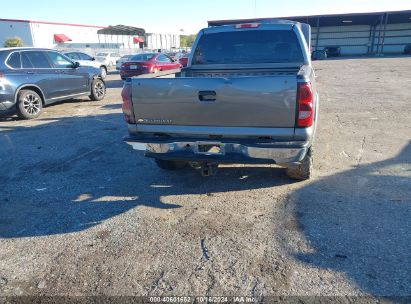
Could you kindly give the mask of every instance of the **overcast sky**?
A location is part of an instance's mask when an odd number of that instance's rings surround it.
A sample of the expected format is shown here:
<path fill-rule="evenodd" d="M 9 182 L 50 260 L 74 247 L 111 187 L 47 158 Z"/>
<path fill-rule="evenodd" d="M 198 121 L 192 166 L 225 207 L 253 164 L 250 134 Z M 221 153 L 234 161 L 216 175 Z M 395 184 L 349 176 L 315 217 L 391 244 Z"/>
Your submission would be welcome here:
<path fill-rule="evenodd" d="M 231 19 L 261 17 L 273 17 L 360 12 L 369 12 L 403 10 L 407 9 L 411 10 L 411 0 L 285 0 L 153 0 L 125 0 L 117 1 L 73 0 L 61 2 L 54 0 L 31 1 L 15 0 L 0 0 L 0 18 L 9 19 L 26 19 L 40 21 L 46 21 L 70 23 L 76 23 L 105 26 L 121 24 L 142 27 L 151 32 L 177 32 L 183 29 L 185 33 L 196 33 L 203 27 L 207 27 L 207 20 Z"/>

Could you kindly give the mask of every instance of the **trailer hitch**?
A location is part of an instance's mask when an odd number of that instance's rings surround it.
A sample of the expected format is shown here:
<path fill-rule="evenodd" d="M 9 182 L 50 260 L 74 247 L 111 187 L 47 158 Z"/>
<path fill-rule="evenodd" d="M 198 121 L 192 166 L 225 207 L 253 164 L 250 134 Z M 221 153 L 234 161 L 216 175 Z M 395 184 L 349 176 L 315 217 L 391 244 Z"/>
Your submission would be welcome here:
<path fill-rule="evenodd" d="M 216 174 L 218 168 L 218 164 L 212 163 L 202 163 L 200 168 L 202 176 L 206 177 L 213 176 Z"/>

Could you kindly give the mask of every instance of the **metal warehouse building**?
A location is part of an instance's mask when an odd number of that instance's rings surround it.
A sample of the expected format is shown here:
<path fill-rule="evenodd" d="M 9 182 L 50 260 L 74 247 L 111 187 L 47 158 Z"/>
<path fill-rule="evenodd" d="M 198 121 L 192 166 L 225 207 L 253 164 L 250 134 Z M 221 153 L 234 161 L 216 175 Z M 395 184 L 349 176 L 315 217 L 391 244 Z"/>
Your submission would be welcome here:
<path fill-rule="evenodd" d="M 126 50 L 136 50 L 144 47 L 150 49 L 170 49 L 180 47 L 180 37 L 178 34 L 146 33 L 144 29 L 121 25 L 109 27 L 75 24 L 36 21 L 28 20 L 0 19 L 0 48 L 4 45 L 5 40 L 12 37 L 21 37 L 25 46 L 66 49 L 74 48 L 79 49 L 111 49 Z"/>
<path fill-rule="evenodd" d="M 407 11 L 399 11 L 368 13 L 360 13 L 288 17 L 216 21 L 209 21 L 209 26 L 215 26 L 223 24 L 230 24 L 259 21 L 266 21 L 276 19 L 285 19 L 310 24 L 312 27 L 312 50 L 320 50 L 330 46 L 337 46 L 341 47 L 341 55 L 370 55 L 393 54 L 403 53 L 406 45 L 411 43 L 411 10 Z"/>

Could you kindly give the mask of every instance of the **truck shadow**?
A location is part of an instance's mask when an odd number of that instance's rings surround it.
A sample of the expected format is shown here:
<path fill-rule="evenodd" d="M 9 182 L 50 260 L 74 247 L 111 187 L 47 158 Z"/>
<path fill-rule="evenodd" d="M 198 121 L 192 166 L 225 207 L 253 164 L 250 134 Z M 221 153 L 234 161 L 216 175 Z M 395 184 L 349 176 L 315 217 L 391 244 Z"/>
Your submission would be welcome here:
<path fill-rule="evenodd" d="M 84 117 L 42 118 L 36 120 L 36 125 L 25 126 L 7 125 L 6 131 L 0 132 L 0 157 L 2 164 L 0 171 L 0 181 L 2 185 L 0 192 L 0 238 L 34 237 L 79 232 L 99 224 L 108 219 L 125 213 L 141 206 L 160 209 L 180 209 L 181 205 L 164 203 L 161 198 L 165 196 L 175 196 L 185 194 L 202 194 L 266 188 L 291 182 L 283 174 L 283 170 L 264 167 L 249 168 L 245 167 L 228 167 L 221 170 L 216 178 L 204 178 L 193 169 L 187 169 L 182 172 L 164 172 L 157 168 L 154 162 L 134 152 L 121 139 L 128 132 L 121 114 L 104 115 Z"/>
<path fill-rule="evenodd" d="M 82 97 L 84 98 L 73 98 L 60 101 L 49 104 L 43 107 L 43 111 L 47 112 L 49 110 L 53 110 L 56 106 L 64 104 L 68 105 L 72 105 L 73 108 L 80 108 L 84 106 L 84 103 L 91 103 L 89 102 L 96 103 L 92 101 L 87 97 Z M 16 112 L 16 110 L 13 110 L 5 114 L 1 113 L 0 116 L 0 124 L 1 122 L 14 121 L 24 121 L 24 119 L 19 118 Z M 121 109 L 121 104 L 120 107 Z M 41 115 L 40 118 L 41 120 Z"/>
<path fill-rule="evenodd" d="M 17 116 L 18 115 L 16 115 L 12 113 L 8 114 L 0 114 L 0 122 L 8 122 L 20 120 Z"/>
<path fill-rule="evenodd" d="M 283 244 L 292 253 L 296 259 L 313 267 L 340 272 L 350 279 L 363 291 L 372 295 L 391 296 L 411 295 L 411 289 L 411 164 L 411 141 L 399 155 L 391 159 L 358 167 L 348 171 L 324 178 L 308 185 L 290 194 L 288 202 L 289 211 L 293 211 L 290 220 L 297 224 L 299 237 L 306 243 L 305 249 L 297 249 L 289 244 Z"/>

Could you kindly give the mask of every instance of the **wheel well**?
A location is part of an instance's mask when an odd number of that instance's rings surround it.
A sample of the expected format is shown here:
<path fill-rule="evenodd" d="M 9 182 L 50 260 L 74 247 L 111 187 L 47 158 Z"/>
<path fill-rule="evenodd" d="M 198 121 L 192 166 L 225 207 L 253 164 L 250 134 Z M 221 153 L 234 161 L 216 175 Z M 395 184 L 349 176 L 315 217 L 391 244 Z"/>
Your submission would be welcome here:
<path fill-rule="evenodd" d="M 28 85 L 29 86 L 24 86 L 18 89 L 18 90 L 16 94 L 16 103 L 17 101 L 17 97 L 21 90 L 31 90 L 37 93 L 40 97 L 42 101 L 42 104 L 45 105 L 45 100 L 43 92 L 37 87 L 36 86 L 32 86 Z"/>
<path fill-rule="evenodd" d="M 107 70 L 107 66 L 105 65 L 101 65 L 100 68 L 102 67 L 105 68 L 106 72 Z"/>

